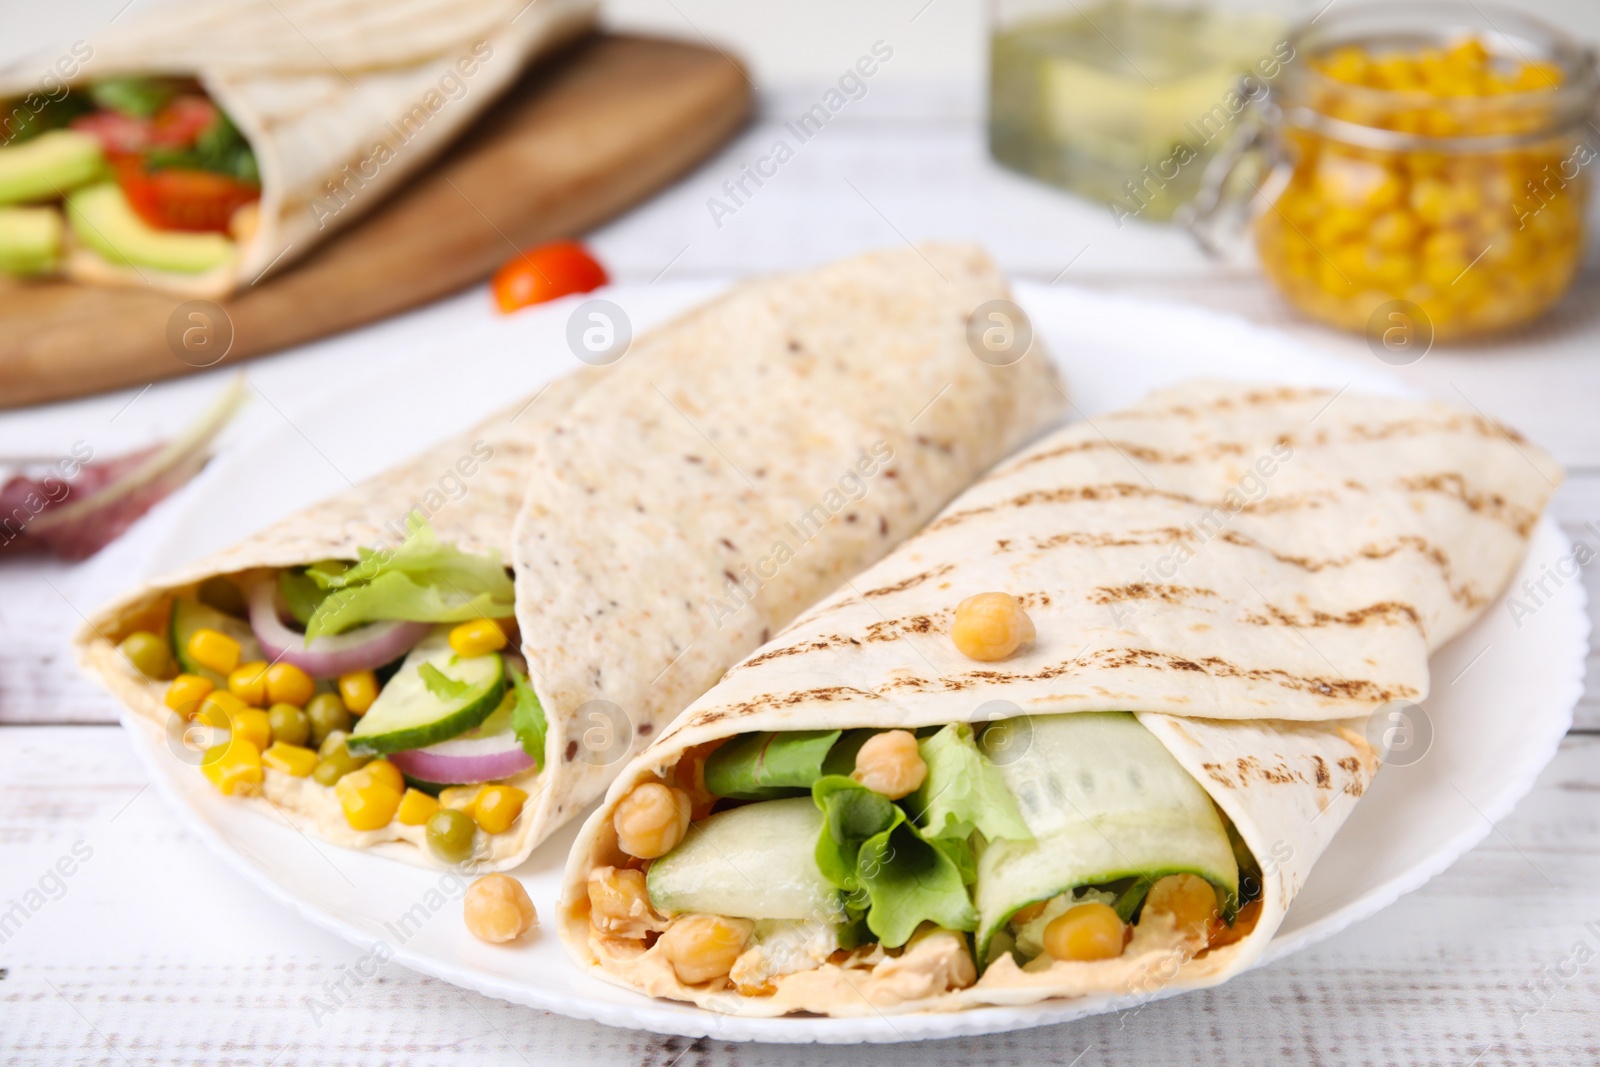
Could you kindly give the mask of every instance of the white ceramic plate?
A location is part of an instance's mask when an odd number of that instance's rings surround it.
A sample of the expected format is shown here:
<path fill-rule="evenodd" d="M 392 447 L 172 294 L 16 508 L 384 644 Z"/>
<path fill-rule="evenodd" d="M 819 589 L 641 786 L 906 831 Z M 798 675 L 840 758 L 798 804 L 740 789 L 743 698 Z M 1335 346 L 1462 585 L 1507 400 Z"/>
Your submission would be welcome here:
<path fill-rule="evenodd" d="M 948 1014 L 853 1019 L 728 1017 L 632 994 L 579 973 L 548 925 L 515 947 L 489 946 L 464 931 L 454 878 L 318 843 L 244 805 L 228 802 L 168 751 L 159 732 L 143 721 L 124 719 L 138 751 L 160 788 L 198 834 L 245 877 L 322 927 L 411 968 L 505 1000 L 602 1023 L 685 1035 L 786 1042 L 896 1041 L 987 1033 L 1064 1021 L 1118 1007 L 1105 997 Z M 1581 691 L 1588 626 L 1581 583 L 1567 582 L 1519 625 L 1502 602 L 1434 658 L 1434 692 L 1425 705 L 1436 735 L 1426 757 L 1410 765 L 1386 767 L 1313 872 L 1265 957 L 1269 961 L 1328 936 L 1423 884 L 1484 837 L 1528 790 L 1555 752 Z M 419 361 L 410 372 L 374 381 L 357 396 L 329 397 L 290 413 L 281 431 L 256 437 L 218 460 L 189 495 L 155 558 L 162 568 L 199 556 L 374 471 L 504 405 L 507 399 L 574 364 L 562 341 L 573 299 L 535 313 L 520 327 L 518 351 L 483 343 Z M 1319 355 L 1278 334 L 1211 313 L 1073 290 L 1023 285 L 1018 295 L 1072 383 L 1079 417 L 1090 417 L 1133 400 L 1150 388 L 1197 374 L 1398 392 L 1385 374 Z M 619 288 L 604 293 L 643 327 L 704 297 L 705 285 Z M 547 923 L 554 914 L 561 868 L 577 827 L 574 822 L 517 871 Z M 480 302 L 413 315 L 414 337 L 462 337 L 462 315 L 488 317 Z M 1538 528 L 1517 585 L 1572 550 L 1548 518 Z"/>

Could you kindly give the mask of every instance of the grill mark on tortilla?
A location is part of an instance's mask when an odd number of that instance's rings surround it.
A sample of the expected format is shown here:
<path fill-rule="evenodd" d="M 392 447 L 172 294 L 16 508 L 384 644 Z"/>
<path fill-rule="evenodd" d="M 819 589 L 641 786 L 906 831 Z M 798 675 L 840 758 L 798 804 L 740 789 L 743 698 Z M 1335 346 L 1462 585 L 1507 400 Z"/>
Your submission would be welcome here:
<path fill-rule="evenodd" d="M 1091 603 L 1106 604 L 1134 600 L 1158 600 L 1170 604 L 1181 603 L 1194 598 L 1219 596 L 1214 590 L 1199 587 L 1139 582 L 1116 586 L 1102 586 L 1092 589 L 1088 597 Z"/>
<path fill-rule="evenodd" d="M 1224 441 L 1202 446 L 1186 451 L 1166 451 L 1131 441 L 1115 441 L 1099 437 L 1060 446 L 1049 450 L 1022 457 L 995 475 L 1006 476 L 1030 466 L 1068 455 L 1096 451 L 1113 451 L 1144 462 L 1177 465 L 1194 463 L 1200 459 L 1228 455 L 1246 455 L 1250 447 L 1240 442 Z"/>
<path fill-rule="evenodd" d="M 905 591 L 933 578 L 942 576 L 956 569 L 954 563 L 947 563 L 911 576 L 889 585 L 865 591 L 861 595 L 867 598 L 886 596 Z"/>
<path fill-rule="evenodd" d="M 1462 474 L 1455 472 L 1416 476 L 1402 480 L 1402 485 L 1414 492 L 1435 492 L 1457 499 L 1472 512 L 1508 524 L 1522 537 L 1528 536 L 1538 519 L 1538 514 L 1511 503 L 1498 494 L 1474 490 Z"/>
<path fill-rule="evenodd" d="M 1119 412 L 1106 421 L 1116 421 L 1138 419 L 1161 419 L 1173 416 L 1193 418 L 1205 412 L 1228 411 L 1240 408 L 1315 400 L 1336 395 L 1332 391 L 1324 389 L 1297 389 L 1290 386 L 1271 390 L 1256 390 L 1241 394 L 1224 395 L 1201 405 L 1178 405 L 1166 408 L 1140 407 Z"/>
<path fill-rule="evenodd" d="M 1035 549 L 1045 550 L 1066 545 L 1096 548 L 1146 546 L 1173 543 L 1196 539 L 1191 531 L 1175 527 L 1165 527 L 1114 534 L 1073 531 L 1056 534 L 1046 538 L 1034 538 Z M 997 543 L 1008 546 L 1001 551 L 1010 551 L 1010 540 Z"/>
<path fill-rule="evenodd" d="M 1208 500 L 1182 492 L 1126 482 L 1109 482 L 1028 491 L 1005 500 L 951 513 L 927 526 L 925 533 L 960 524 L 970 518 L 1010 508 L 1018 509 L 1039 504 L 1095 503 L 1131 498 L 1162 499 L 1206 510 L 1201 522 L 1220 511 L 1227 515 L 1250 514 L 1278 514 L 1338 502 L 1338 494 L 1330 488 L 1299 494 L 1271 496 L 1230 508 L 1227 499 L 1229 493 L 1242 496 L 1233 488 L 1217 500 Z M 1458 472 L 1404 477 L 1394 486 L 1403 491 L 1415 493 L 1436 492 L 1460 501 L 1472 512 L 1509 526 L 1525 538 L 1539 517 L 1495 494 L 1473 490 Z M 1354 493 L 1372 493 L 1372 487 L 1348 479 L 1340 487 Z"/>
<path fill-rule="evenodd" d="M 1412 535 L 1403 535 L 1388 543 L 1369 543 L 1349 556 L 1323 559 L 1293 556 L 1279 552 L 1235 530 L 1225 530 L 1218 537 L 1227 543 L 1267 553 L 1280 562 L 1314 573 L 1327 569 L 1348 566 L 1363 560 L 1382 560 L 1406 550 L 1415 551 L 1434 564 L 1440 571 L 1442 579 L 1453 598 L 1472 610 L 1487 602 L 1467 584 L 1456 585 L 1452 564 L 1446 553 L 1423 537 Z"/>
<path fill-rule="evenodd" d="M 1397 617 L 1407 620 L 1425 634 L 1425 624 L 1416 608 L 1406 603 L 1394 601 L 1382 601 L 1336 615 L 1315 609 L 1305 617 L 1296 617 L 1269 603 L 1266 615 L 1245 613 L 1238 621 L 1253 625 L 1265 626 L 1282 625 L 1298 628 L 1317 628 L 1327 626 L 1341 626 L 1360 627 L 1373 618 L 1387 622 Z"/>

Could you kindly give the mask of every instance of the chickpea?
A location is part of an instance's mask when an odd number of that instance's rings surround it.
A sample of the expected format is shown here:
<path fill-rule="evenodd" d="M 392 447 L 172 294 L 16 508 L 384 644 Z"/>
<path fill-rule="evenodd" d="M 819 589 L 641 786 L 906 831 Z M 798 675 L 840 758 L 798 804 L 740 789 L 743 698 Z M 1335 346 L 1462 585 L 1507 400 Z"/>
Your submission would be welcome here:
<path fill-rule="evenodd" d="M 1118 958 L 1123 952 L 1126 928 L 1113 908 L 1103 903 L 1091 902 L 1074 906 L 1054 919 L 1046 926 L 1043 937 L 1044 950 L 1055 960 L 1090 961 Z"/>
<path fill-rule="evenodd" d="M 496 873 L 479 878 L 469 887 L 464 900 L 464 919 L 468 929 L 476 938 L 491 943 L 504 943 L 518 938 L 537 922 L 536 910 L 522 884 L 508 875 Z"/>
<path fill-rule="evenodd" d="M 906 730 L 892 730 L 872 736 L 858 749 L 853 779 L 867 788 L 893 800 L 907 796 L 918 788 L 927 777 L 927 766 L 919 753 L 915 735 Z"/>
<path fill-rule="evenodd" d="M 686 836 L 691 814 L 691 803 L 686 791 L 657 782 L 646 782 L 636 787 L 619 803 L 613 818 L 619 846 L 627 854 L 643 859 L 655 859 L 671 851 Z"/>
<path fill-rule="evenodd" d="M 1021 646 L 1034 640 L 1036 633 L 1034 625 L 1017 598 L 1002 592 L 989 592 L 968 597 L 958 605 L 951 632 L 952 640 L 961 653 L 971 659 L 987 662 L 1005 659 Z"/>
<path fill-rule="evenodd" d="M 597 868 L 590 873 L 587 884 L 592 926 L 599 932 L 616 937 L 641 939 L 649 932 L 660 928 L 649 899 L 644 872 L 636 870 L 608 867 Z"/>
<path fill-rule="evenodd" d="M 1172 916 L 1178 929 L 1192 939 L 1203 941 L 1208 939 L 1213 924 L 1220 916 L 1216 892 L 1207 880 L 1194 874 L 1182 873 L 1164 877 L 1155 882 L 1144 901 L 1144 913 L 1164 913 Z"/>
<path fill-rule="evenodd" d="M 754 924 L 748 920 L 706 915 L 689 915 L 676 920 L 661 937 L 659 943 L 666 958 L 679 980 L 691 986 L 727 976 L 753 931 Z"/>

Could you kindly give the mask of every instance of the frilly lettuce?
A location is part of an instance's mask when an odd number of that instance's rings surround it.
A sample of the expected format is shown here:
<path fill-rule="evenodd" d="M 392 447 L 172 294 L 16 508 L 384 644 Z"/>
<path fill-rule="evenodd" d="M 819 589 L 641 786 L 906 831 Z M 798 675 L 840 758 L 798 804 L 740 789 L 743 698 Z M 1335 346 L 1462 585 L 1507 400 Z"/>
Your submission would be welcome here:
<path fill-rule="evenodd" d="M 302 572 L 323 593 L 305 623 L 307 639 L 341 633 L 364 623 L 383 620 L 403 620 L 442 623 L 512 616 L 514 609 L 514 586 L 496 552 L 476 556 L 439 541 L 431 526 L 418 522 L 397 549 L 376 551 L 360 549 L 358 562 L 343 570 L 317 565 Z"/>

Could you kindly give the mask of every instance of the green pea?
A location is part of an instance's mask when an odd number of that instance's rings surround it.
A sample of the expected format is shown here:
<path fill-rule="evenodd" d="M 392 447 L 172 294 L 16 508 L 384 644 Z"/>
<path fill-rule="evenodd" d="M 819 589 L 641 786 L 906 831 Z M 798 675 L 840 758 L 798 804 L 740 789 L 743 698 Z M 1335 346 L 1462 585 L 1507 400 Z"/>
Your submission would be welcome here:
<path fill-rule="evenodd" d="M 268 711 L 270 728 L 273 740 L 293 745 L 304 745 L 311 732 L 311 724 L 308 715 L 300 709 L 288 703 L 278 703 L 271 706 Z"/>
<path fill-rule="evenodd" d="M 345 742 L 349 735 L 347 731 L 336 730 L 330 732 L 318 745 L 318 751 L 319 757 L 326 758 L 344 746 Z"/>
<path fill-rule="evenodd" d="M 443 808 L 430 818 L 426 826 L 425 837 L 430 849 L 441 859 L 450 863 L 462 863 L 472 856 L 476 826 L 471 817 L 462 811 L 447 808 Z"/>
<path fill-rule="evenodd" d="M 352 755 L 342 739 L 331 750 L 320 752 L 321 758 L 313 772 L 313 778 L 320 784 L 331 787 L 346 775 L 371 762 L 371 758 Z"/>
<path fill-rule="evenodd" d="M 352 718 L 339 696 L 333 693 L 318 693 L 306 704 L 305 713 L 309 721 L 310 737 L 315 745 L 321 746 L 330 734 L 337 731 L 348 731 L 352 724 Z"/>
<path fill-rule="evenodd" d="M 130 633 L 119 645 L 119 649 L 131 665 L 149 680 L 163 680 L 172 676 L 173 660 L 168 642 L 157 634 L 143 630 Z"/>

